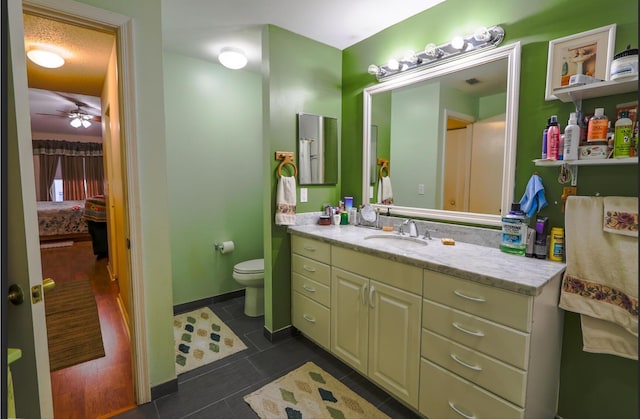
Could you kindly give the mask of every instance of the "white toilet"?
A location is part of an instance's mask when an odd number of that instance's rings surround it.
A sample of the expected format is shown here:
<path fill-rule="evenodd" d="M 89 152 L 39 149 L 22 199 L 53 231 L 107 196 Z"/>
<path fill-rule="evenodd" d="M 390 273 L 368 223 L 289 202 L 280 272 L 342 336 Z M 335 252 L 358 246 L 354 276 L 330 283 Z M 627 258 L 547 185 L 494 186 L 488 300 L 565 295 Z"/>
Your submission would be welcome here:
<path fill-rule="evenodd" d="M 241 285 L 245 287 L 245 301 L 244 314 L 250 317 L 256 317 L 264 314 L 264 259 L 254 259 L 235 264 L 233 271 L 233 278 Z"/>

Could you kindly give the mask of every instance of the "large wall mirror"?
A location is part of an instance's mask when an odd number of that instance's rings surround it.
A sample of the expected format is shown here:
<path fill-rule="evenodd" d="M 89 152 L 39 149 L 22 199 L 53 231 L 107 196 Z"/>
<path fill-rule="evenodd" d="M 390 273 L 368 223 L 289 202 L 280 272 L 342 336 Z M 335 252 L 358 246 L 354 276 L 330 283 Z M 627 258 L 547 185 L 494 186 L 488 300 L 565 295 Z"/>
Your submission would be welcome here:
<path fill-rule="evenodd" d="M 299 185 L 311 185 L 336 184 L 338 177 L 338 119 L 312 114 L 298 113 L 298 164 L 299 168 L 298 181 Z"/>
<path fill-rule="evenodd" d="M 395 215 L 495 226 L 500 225 L 501 215 L 507 213 L 513 200 L 515 166 L 520 63 L 520 42 L 423 69 L 364 89 L 363 130 L 363 201 L 388 209 Z M 388 158 L 394 205 L 382 205 L 376 202 L 378 182 L 373 181 L 376 171 L 372 166 L 379 158 Z"/>

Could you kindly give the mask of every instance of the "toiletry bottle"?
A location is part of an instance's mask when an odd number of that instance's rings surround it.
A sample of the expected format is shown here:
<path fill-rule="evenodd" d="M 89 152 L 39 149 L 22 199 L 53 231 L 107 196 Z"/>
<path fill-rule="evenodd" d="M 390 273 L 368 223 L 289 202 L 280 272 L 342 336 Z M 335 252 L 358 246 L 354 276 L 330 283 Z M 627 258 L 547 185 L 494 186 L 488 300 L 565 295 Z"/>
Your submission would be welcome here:
<path fill-rule="evenodd" d="M 615 122 L 614 137 L 614 158 L 626 158 L 631 156 L 632 123 L 628 111 L 622 111 L 619 119 Z"/>
<path fill-rule="evenodd" d="M 553 227 L 550 234 L 551 238 L 549 249 L 549 259 L 553 261 L 562 261 L 564 256 L 564 229 L 561 227 Z"/>
<path fill-rule="evenodd" d="M 565 127 L 564 136 L 564 143 L 563 160 L 578 160 L 578 150 L 580 139 L 580 128 L 577 124 L 576 112 L 572 112 L 570 115 L 567 126 Z"/>
<path fill-rule="evenodd" d="M 547 121 L 547 124 L 542 134 L 542 148 L 541 159 L 547 159 L 548 129 L 550 125 L 550 117 Z"/>
<path fill-rule="evenodd" d="M 603 141 L 606 142 L 607 138 L 608 117 L 604 113 L 604 108 L 596 108 L 594 116 L 590 118 L 588 126 L 587 137 L 587 142 Z"/>
<path fill-rule="evenodd" d="M 513 203 L 511 206 L 511 210 L 508 215 L 502 217 L 502 229 L 500 250 L 506 253 L 524 255 L 526 250 L 528 225 L 528 220 L 525 214 L 521 211 L 519 203 Z"/>
<path fill-rule="evenodd" d="M 552 115 L 550 119 L 550 125 L 548 129 L 547 136 L 547 159 L 554 160 L 559 160 L 560 132 L 560 128 L 559 128 L 556 115 Z"/>

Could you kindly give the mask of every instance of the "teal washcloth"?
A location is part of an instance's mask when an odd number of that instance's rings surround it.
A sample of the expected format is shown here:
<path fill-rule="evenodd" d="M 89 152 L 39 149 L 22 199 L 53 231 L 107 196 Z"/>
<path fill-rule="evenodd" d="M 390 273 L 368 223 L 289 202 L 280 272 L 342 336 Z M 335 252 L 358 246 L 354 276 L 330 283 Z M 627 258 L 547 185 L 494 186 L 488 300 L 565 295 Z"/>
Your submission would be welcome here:
<path fill-rule="evenodd" d="M 544 192 L 544 187 L 542 183 L 542 179 L 535 173 L 530 179 L 527 185 L 525 193 L 520 201 L 521 210 L 527 214 L 529 218 L 531 218 L 548 204 Z"/>

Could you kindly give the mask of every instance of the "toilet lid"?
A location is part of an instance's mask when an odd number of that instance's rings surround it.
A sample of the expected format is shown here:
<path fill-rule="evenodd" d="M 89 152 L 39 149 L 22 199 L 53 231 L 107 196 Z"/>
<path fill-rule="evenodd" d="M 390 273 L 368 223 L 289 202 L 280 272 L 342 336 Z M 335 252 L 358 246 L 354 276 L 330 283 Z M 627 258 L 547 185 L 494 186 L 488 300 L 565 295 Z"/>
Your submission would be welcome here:
<path fill-rule="evenodd" d="M 253 259 L 255 260 L 250 260 L 242 262 L 234 266 L 234 271 L 238 273 L 258 273 L 264 271 L 264 259 Z"/>

